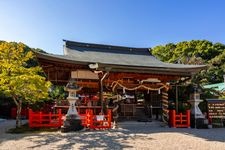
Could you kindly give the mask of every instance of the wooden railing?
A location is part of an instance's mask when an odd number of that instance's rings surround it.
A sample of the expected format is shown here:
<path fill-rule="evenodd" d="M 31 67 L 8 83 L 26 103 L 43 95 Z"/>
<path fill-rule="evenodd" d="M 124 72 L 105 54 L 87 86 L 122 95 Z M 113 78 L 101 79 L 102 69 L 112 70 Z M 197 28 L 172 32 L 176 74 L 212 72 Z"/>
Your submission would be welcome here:
<path fill-rule="evenodd" d="M 63 116 L 62 112 L 61 114 L 61 109 L 58 109 L 58 113 L 57 114 L 49 113 L 48 114 L 40 112 L 33 112 L 30 108 L 29 113 L 29 126 L 30 128 L 39 127 L 55 127 L 57 128 L 62 126 L 63 122 L 62 118 Z M 112 116 L 112 110 L 110 109 L 108 110 L 106 115 L 94 115 L 93 110 L 91 109 L 86 109 L 86 113 L 84 114 L 79 114 L 83 126 L 87 128 L 94 129 L 106 129 L 111 128 Z"/>
<path fill-rule="evenodd" d="M 175 110 L 170 110 L 169 115 L 170 126 L 172 127 L 179 128 L 189 128 L 190 126 L 190 110 L 186 110 L 186 113 L 184 114 L 181 113 L 177 114 Z"/>
<path fill-rule="evenodd" d="M 86 116 L 87 114 L 86 119 L 86 126 L 91 129 L 105 129 L 109 128 L 107 129 L 111 128 L 112 116 L 112 110 L 108 110 L 106 115 L 93 115 L 93 110 L 88 110 Z"/>
<path fill-rule="evenodd" d="M 21 118 L 25 118 L 28 119 L 28 115 L 29 117 L 28 113 L 29 115 L 28 110 L 27 108 L 23 108 L 22 110 L 21 108 Z M 17 108 L 13 107 L 12 109 L 11 107 L 11 113 L 10 111 L 11 115 L 10 113 L 11 117 L 11 118 L 15 119 L 17 115 Z"/>
<path fill-rule="evenodd" d="M 29 126 L 30 128 L 39 127 L 61 127 L 62 125 L 62 115 L 61 110 L 60 108 L 58 114 L 48 113 L 48 114 L 40 112 L 33 112 L 30 108 L 29 110 Z"/>

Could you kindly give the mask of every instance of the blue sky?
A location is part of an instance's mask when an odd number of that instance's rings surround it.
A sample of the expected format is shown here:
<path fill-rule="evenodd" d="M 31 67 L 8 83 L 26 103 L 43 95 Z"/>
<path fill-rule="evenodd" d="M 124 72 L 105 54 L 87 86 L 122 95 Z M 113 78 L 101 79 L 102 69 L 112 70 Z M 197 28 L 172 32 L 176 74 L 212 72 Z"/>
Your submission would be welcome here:
<path fill-rule="evenodd" d="M 214 42 L 220 42 L 225 44 L 225 0 L 146 0 L 70 0 L 0 0 L 0 40 L 22 42 L 31 47 L 40 48 L 50 53 L 59 54 L 63 54 L 63 43 L 62 39 L 93 43 L 116 45 L 135 47 L 152 47 L 169 43 L 170 42 L 175 43 L 186 40 L 200 39 L 205 39 Z"/>

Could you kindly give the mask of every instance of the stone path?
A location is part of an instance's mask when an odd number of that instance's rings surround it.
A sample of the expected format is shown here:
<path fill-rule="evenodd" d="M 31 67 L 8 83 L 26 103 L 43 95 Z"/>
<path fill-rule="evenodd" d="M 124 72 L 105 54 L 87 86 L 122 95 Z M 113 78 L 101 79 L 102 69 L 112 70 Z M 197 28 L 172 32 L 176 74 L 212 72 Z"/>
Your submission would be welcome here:
<path fill-rule="evenodd" d="M 40 150 L 61 149 L 89 149 L 130 149 L 140 149 L 169 150 L 225 150 L 225 128 L 208 129 L 204 129 L 170 128 L 161 125 L 151 125 L 151 123 L 129 124 L 123 123 L 125 124 L 120 124 L 118 129 L 113 130 L 97 131 L 84 131 L 68 133 L 54 132 L 49 132 L 26 134 L 8 134 L 1 132 L 0 135 L 0 149 L 2 150 L 6 149 L 9 150 L 32 149 Z M 0 128 L 2 128 L 3 124 L 4 123 L 0 123 Z M 4 125 L 7 125 L 8 120 Z"/>

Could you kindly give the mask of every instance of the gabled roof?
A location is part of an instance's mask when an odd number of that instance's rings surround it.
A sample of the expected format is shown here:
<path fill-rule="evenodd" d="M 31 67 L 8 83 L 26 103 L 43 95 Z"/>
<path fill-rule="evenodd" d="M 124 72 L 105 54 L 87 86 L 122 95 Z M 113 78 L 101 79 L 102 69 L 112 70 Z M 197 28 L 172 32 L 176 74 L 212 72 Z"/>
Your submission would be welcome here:
<path fill-rule="evenodd" d="M 67 62 L 86 65 L 93 64 L 98 64 L 99 70 L 108 70 L 105 68 L 110 68 L 111 71 L 132 72 L 136 72 L 145 73 L 143 72 L 152 73 L 175 74 L 189 76 L 196 72 L 207 67 L 204 65 L 190 65 L 176 64 L 166 63 L 159 60 L 152 56 L 148 48 L 139 48 L 127 47 L 107 45 L 98 44 L 84 43 L 64 40 L 65 43 L 64 48 L 64 55 L 44 54 L 38 54 L 38 58 L 43 58 L 51 60 L 56 60 L 63 62 Z"/>
<path fill-rule="evenodd" d="M 65 48 L 64 50 L 68 49 L 75 50 L 82 52 L 91 52 L 108 53 L 122 54 L 137 55 L 150 55 L 150 53 L 149 48 L 136 48 L 132 47 L 116 46 L 111 45 L 97 44 L 87 43 L 77 42 L 65 40 L 63 40 L 65 43 Z"/>

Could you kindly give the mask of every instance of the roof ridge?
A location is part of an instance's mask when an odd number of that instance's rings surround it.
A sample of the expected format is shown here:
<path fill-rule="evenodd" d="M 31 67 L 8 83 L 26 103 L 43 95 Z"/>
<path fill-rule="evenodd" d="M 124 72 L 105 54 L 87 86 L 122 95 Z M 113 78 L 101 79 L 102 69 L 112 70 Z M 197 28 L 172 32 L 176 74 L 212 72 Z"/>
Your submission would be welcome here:
<path fill-rule="evenodd" d="M 149 48 L 139 48 L 135 47 L 119 46 L 114 45 L 102 44 L 90 43 L 82 42 L 72 41 L 63 39 L 63 40 L 65 43 L 66 48 L 68 46 L 77 46 L 81 47 L 96 48 L 108 49 L 123 50 L 138 51 L 148 51 L 151 49 Z"/>

